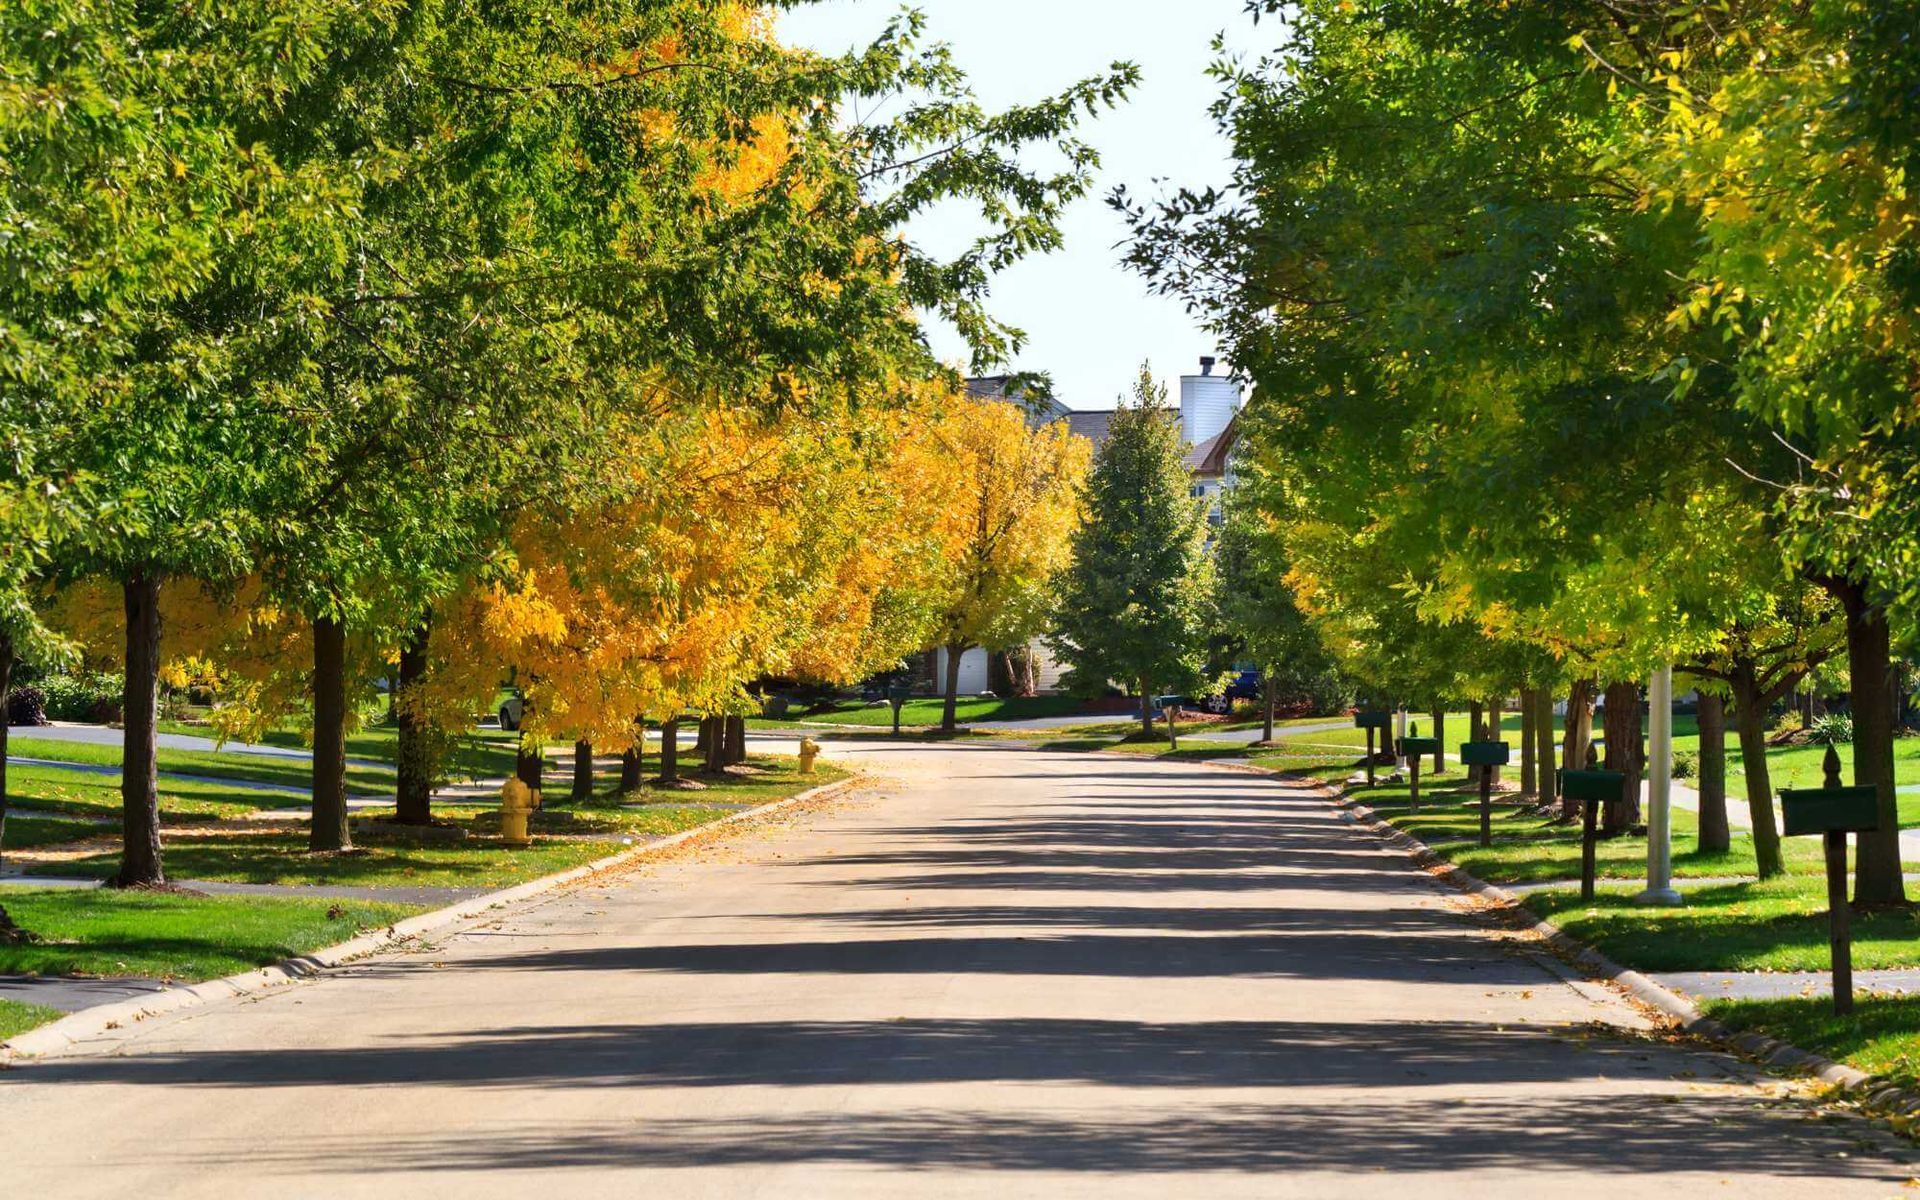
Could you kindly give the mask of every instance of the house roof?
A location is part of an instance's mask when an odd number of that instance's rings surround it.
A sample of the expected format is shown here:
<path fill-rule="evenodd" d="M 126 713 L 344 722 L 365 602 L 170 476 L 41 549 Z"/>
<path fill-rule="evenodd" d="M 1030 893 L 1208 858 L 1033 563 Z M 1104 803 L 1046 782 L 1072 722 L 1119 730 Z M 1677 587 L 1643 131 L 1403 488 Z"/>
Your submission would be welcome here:
<path fill-rule="evenodd" d="M 1112 410 L 1069 411 L 1065 416 L 1070 432 L 1088 439 L 1097 448 L 1106 441 L 1114 414 Z"/>
<path fill-rule="evenodd" d="M 1238 437 L 1238 418 L 1237 413 L 1219 433 L 1190 449 L 1184 460 L 1190 472 L 1198 475 L 1225 475 L 1230 455 Z"/>
<path fill-rule="evenodd" d="M 1007 374 L 968 378 L 965 383 L 966 391 L 971 395 L 985 399 L 999 400 L 1017 405 L 1027 412 L 1033 423 L 1042 425 L 1066 418 L 1071 410 L 1056 398 L 1029 396 Z"/>

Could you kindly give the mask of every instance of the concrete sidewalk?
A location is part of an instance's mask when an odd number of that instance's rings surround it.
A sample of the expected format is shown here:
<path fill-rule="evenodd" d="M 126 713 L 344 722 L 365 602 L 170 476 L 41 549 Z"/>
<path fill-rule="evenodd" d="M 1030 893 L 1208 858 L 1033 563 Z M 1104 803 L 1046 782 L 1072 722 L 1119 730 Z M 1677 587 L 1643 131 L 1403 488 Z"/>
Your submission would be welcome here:
<path fill-rule="evenodd" d="M 1188 765 L 958 744 L 848 747 L 882 782 L 865 793 L 677 858 L 541 899 L 416 954 L 389 954 L 302 985 L 117 1029 L 82 1054 L 0 1074 L 0 1122 L 17 1131 L 7 1182 L 25 1196 L 193 1196 L 266 1187 L 285 1195 L 414 1196 L 425 1186 L 463 1196 L 1014 1197 L 1563 1197 L 1592 1200 L 1712 1194 L 1782 1200 L 1897 1196 L 1912 1173 L 1912 1148 L 1860 1120 L 1817 1121 L 1787 1086 L 1727 1056 L 1662 1038 L 1619 996 L 1567 977 L 1371 835 L 1342 824 L 1320 796 L 1263 778 Z"/>

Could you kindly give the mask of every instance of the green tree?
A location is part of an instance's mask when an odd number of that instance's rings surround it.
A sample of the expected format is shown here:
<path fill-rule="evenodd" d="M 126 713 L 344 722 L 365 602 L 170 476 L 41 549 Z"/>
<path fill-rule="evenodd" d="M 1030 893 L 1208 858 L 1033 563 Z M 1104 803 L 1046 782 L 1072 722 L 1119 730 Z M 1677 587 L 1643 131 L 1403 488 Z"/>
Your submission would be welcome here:
<path fill-rule="evenodd" d="M 1276 698 L 1283 692 L 1292 695 L 1325 693 L 1330 678 L 1339 675 L 1318 634 L 1300 610 L 1287 579 L 1287 560 L 1278 530 L 1257 507 L 1230 489 L 1223 499 L 1223 520 L 1215 546 L 1214 621 L 1237 655 L 1260 666 L 1263 678 L 1262 696 L 1263 740 L 1273 740 Z"/>
<path fill-rule="evenodd" d="M 1140 690 L 1143 734 L 1151 734 L 1154 689 L 1189 690 L 1203 685 L 1212 572 L 1205 501 L 1194 497 L 1176 422 L 1166 403 L 1166 392 L 1144 364 L 1134 389 L 1134 402 L 1117 410 L 1107 439 L 1096 455 L 1085 492 L 1086 517 L 1073 542 L 1074 559 L 1065 576 L 1053 643 L 1068 667 L 1068 687 L 1095 694 L 1114 681 L 1124 681 Z"/>

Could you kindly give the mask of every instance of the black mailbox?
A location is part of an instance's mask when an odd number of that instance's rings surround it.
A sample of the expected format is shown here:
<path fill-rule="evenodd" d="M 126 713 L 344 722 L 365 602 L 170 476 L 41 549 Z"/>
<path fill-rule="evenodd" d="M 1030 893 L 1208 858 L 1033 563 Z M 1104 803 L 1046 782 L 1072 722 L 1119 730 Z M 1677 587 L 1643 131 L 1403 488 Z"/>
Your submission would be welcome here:
<path fill-rule="evenodd" d="M 1400 739 L 1400 749 L 1411 758 L 1438 753 L 1443 749 L 1440 738 L 1410 736 Z"/>
<path fill-rule="evenodd" d="M 1463 765 L 1472 766 L 1504 766 L 1510 762 L 1509 744 L 1504 742 L 1487 741 L 1463 743 L 1460 748 L 1460 760 Z"/>
<path fill-rule="evenodd" d="M 1787 836 L 1822 834 L 1831 832 L 1848 833 L 1871 832 L 1879 828 L 1877 794 L 1874 787 L 1839 787 L 1812 789 L 1787 789 L 1782 791 L 1783 833 Z"/>

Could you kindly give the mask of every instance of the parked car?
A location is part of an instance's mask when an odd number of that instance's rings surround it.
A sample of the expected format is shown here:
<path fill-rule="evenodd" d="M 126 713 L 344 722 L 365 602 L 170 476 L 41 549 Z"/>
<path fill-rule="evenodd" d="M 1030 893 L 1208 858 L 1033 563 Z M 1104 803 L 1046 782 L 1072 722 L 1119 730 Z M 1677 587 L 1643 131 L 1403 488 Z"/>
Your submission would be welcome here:
<path fill-rule="evenodd" d="M 515 694 L 502 701 L 497 714 L 499 726 L 503 731 L 512 732 L 518 731 L 524 716 L 525 704 L 523 697 Z"/>
<path fill-rule="evenodd" d="M 1229 714 L 1236 700 L 1256 700 L 1260 697 L 1262 686 L 1262 675 L 1257 669 L 1240 670 L 1222 691 L 1217 694 L 1206 697 L 1203 703 L 1206 711 L 1221 715 Z"/>

